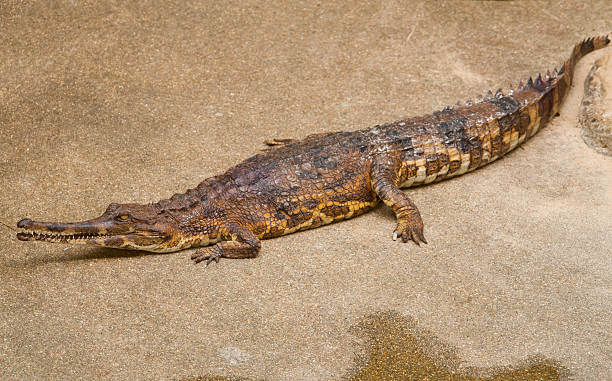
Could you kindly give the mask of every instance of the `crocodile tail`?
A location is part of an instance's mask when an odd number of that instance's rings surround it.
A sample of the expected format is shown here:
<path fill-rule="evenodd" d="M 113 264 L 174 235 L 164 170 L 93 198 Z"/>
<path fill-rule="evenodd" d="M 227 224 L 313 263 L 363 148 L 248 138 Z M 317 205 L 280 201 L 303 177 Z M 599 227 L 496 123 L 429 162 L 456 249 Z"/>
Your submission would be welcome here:
<path fill-rule="evenodd" d="M 521 129 L 519 136 L 519 144 L 532 136 L 552 118 L 557 115 L 561 104 L 568 92 L 571 85 L 575 66 L 579 59 L 591 52 L 598 49 L 606 47 L 610 42 L 609 36 L 600 36 L 593 38 L 588 38 L 577 44 L 572 51 L 569 58 L 564 64 L 559 72 L 555 72 L 542 77 L 540 74 L 534 81 L 531 77 L 525 86 L 519 86 L 514 93 L 514 97 L 519 103 L 523 105 L 518 111 L 520 119 L 526 121 L 526 128 Z"/>
<path fill-rule="evenodd" d="M 474 107 L 482 107 L 482 103 L 492 105 L 499 109 L 499 113 L 496 118 L 476 127 L 474 132 L 469 134 L 478 138 L 482 146 L 480 155 L 470 152 L 471 161 L 467 171 L 491 162 L 504 155 L 533 136 L 557 114 L 561 104 L 569 90 L 575 65 L 580 58 L 593 51 L 607 46 L 610 42 L 608 35 L 586 39 L 575 46 L 569 58 L 564 64 L 559 72 L 549 73 L 545 76 L 539 75 L 534 79 L 530 78 L 525 85 L 521 84 L 507 95 L 500 91 L 494 94 L 490 94 L 479 104 Z"/>
<path fill-rule="evenodd" d="M 564 64 L 560 71 L 559 75 L 563 74 L 566 78 L 569 87 L 572 81 L 575 65 L 581 58 L 593 51 L 599 49 L 606 47 L 610 43 L 610 39 L 607 35 L 589 38 L 588 38 L 577 44 L 575 46 L 568 60 Z"/>

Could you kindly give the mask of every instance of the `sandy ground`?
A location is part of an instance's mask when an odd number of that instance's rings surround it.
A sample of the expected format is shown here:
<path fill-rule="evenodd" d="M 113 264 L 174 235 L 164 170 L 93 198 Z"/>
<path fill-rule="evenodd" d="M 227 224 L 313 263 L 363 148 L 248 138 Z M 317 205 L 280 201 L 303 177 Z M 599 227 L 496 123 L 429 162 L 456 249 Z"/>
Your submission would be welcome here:
<path fill-rule="evenodd" d="M 428 112 L 553 68 L 566 58 L 573 44 L 585 37 L 610 32 L 612 5 L 610 1 L 574 2 L 365 2 L 226 2 L 218 6 L 209 2 L 45 1 L 6 1 L 0 5 L 0 174 L 0 379 L 176 379 L 218 375 L 277 380 L 357 377 L 375 379 L 390 371 L 404 378 L 419 371 L 405 366 L 412 359 L 444 369 L 469 378 L 508 371 L 509 379 L 534 379 L 544 367 L 551 379 L 569 377 L 578 380 L 612 379 L 612 286 L 612 160 L 587 148 L 576 125 L 584 78 L 595 59 L 611 52 L 609 48 L 585 58 L 577 68 L 575 85 L 558 118 L 522 148 L 482 170 L 439 184 L 408 190 L 424 217 L 429 245 L 423 247 L 391 241 L 394 218 L 386 207 L 349 221 L 264 242 L 260 257 L 250 260 L 224 260 L 208 267 L 191 264 L 188 252 L 157 255 L 17 241 L 12 228 L 21 217 L 49 220 L 79 220 L 99 215 L 110 202 L 152 202 L 180 192 L 256 153 L 266 138 L 302 137 L 315 132 L 358 129 Z"/>

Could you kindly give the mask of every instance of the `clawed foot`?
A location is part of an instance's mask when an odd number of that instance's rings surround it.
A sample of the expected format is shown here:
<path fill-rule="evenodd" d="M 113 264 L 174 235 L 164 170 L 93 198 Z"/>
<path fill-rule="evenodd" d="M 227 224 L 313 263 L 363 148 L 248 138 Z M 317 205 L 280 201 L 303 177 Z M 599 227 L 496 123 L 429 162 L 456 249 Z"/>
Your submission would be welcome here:
<path fill-rule="evenodd" d="M 428 244 L 424 236 L 423 229 L 424 228 L 422 220 L 419 218 L 418 220 L 416 219 L 407 220 L 407 221 L 398 222 L 397 226 L 393 234 L 393 240 L 395 241 L 399 237 L 401 238 L 402 242 L 406 243 L 410 240 L 414 241 L 419 247 L 421 242 L 422 243 Z"/>
<path fill-rule="evenodd" d="M 195 261 L 195 263 L 199 263 L 205 260 L 207 266 L 214 261 L 218 263 L 220 258 L 223 256 L 223 249 L 217 245 L 212 246 L 197 250 L 193 255 L 192 253 L 191 259 Z"/>

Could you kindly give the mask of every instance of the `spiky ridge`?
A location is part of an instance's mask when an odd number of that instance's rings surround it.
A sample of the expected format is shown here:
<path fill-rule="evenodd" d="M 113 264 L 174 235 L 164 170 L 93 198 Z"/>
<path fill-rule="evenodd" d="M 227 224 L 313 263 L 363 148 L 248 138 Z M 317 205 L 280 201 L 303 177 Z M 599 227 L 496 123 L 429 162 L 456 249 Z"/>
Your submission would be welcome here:
<path fill-rule="evenodd" d="M 574 67 L 577 61 L 585 55 L 593 51 L 607 46 L 611 41 L 608 35 L 586 38 L 575 46 L 568 60 L 562 65 L 560 69 L 555 68 L 552 72 L 548 71 L 543 76 L 540 72 L 535 79 L 531 76 L 524 84 L 522 80 L 515 86 L 511 86 L 507 91 L 500 88 L 495 92 L 489 90 L 486 94 L 478 96 L 475 101 L 469 99 L 463 103 L 459 102 L 453 106 L 446 106 L 443 110 L 455 109 L 467 106 L 471 106 L 476 103 L 481 103 L 493 99 L 499 99 L 505 96 L 511 96 L 516 92 L 534 89 L 541 92 L 554 85 L 554 82 L 558 80 L 564 75 L 568 75 L 571 83 Z"/>

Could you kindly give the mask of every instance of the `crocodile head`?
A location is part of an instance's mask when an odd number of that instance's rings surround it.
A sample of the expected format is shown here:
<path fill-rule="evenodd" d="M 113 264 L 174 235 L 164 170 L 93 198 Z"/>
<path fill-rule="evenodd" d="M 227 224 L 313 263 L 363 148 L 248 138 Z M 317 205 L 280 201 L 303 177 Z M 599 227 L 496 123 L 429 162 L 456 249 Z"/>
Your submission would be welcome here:
<path fill-rule="evenodd" d="M 66 243 L 87 244 L 111 248 L 149 251 L 154 252 L 172 252 L 190 246 L 180 232 L 178 221 L 169 213 L 161 209 L 158 205 L 120 204 L 112 203 L 101 216 L 93 219 L 79 222 L 62 223 L 34 221 L 29 219 L 23 219 L 17 223 L 18 228 L 24 229 L 16 235 L 18 239 L 24 241 L 41 241 L 59 243 Z"/>

